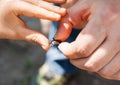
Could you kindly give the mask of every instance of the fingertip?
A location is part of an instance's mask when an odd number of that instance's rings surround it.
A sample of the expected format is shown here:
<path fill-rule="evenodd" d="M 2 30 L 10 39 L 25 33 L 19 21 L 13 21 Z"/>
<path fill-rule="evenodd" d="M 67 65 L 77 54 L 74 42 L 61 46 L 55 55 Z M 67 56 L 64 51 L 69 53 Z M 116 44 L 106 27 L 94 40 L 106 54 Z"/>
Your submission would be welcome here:
<path fill-rule="evenodd" d="M 65 56 L 70 57 L 73 55 L 73 50 L 74 50 L 72 45 L 71 44 L 67 42 L 65 42 L 61 43 L 58 47 L 59 49 Z"/>
<path fill-rule="evenodd" d="M 53 17 L 49 20 L 59 21 L 61 19 L 61 15 L 55 13 L 52 15 L 48 16 L 48 20 L 50 16 L 51 18 L 51 16 Z"/>
<path fill-rule="evenodd" d="M 39 45 L 40 46 L 45 50 L 47 51 L 50 47 L 50 43 L 46 36 L 45 36 L 42 34 L 33 30 L 28 29 L 25 31 L 24 29 L 23 35 L 24 33 L 23 37 L 23 41 L 24 40 L 31 42 L 32 42 Z"/>
<path fill-rule="evenodd" d="M 50 47 L 50 45 L 48 44 L 40 46 L 46 51 L 48 51 Z"/>
<path fill-rule="evenodd" d="M 42 38 L 37 41 L 36 43 L 42 47 L 45 51 L 49 50 L 50 46 L 50 44 L 49 40 L 45 37 L 44 36 L 42 40 Z"/>
<path fill-rule="evenodd" d="M 64 41 L 65 40 L 68 38 L 72 30 L 72 25 L 69 21 L 68 16 L 64 16 L 66 17 L 63 17 L 59 23 L 58 29 L 54 37 L 56 40 Z"/>
<path fill-rule="evenodd" d="M 60 8 L 61 14 L 61 16 L 65 16 L 67 12 L 68 11 L 64 8 Z"/>
<path fill-rule="evenodd" d="M 59 45 L 58 47 L 61 52 L 66 55 L 69 51 L 68 50 L 69 44 L 70 43 L 64 42 L 60 44 Z"/>

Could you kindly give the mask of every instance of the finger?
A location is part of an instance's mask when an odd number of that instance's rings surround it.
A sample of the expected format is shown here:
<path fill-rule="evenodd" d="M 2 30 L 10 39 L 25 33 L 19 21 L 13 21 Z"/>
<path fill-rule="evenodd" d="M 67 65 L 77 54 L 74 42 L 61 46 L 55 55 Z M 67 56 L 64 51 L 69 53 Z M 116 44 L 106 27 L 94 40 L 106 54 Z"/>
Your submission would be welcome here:
<path fill-rule="evenodd" d="M 67 0 L 42 0 L 45 1 L 51 2 L 64 4 L 66 1 Z"/>
<path fill-rule="evenodd" d="M 114 56 L 114 57 L 111 61 L 110 63 L 109 63 L 98 72 L 99 74 L 105 77 L 110 77 L 114 76 L 118 71 L 119 73 L 120 67 L 120 51 L 118 54 Z"/>
<path fill-rule="evenodd" d="M 111 37 L 113 38 L 109 37 L 108 37 L 106 41 L 98 48 L 96 50 L 90 57 L 90 59 L 86 62 L 85 67 L 90 70 L 96 72 L 98 71 L 110 62 L 117 53 L 118 53 L 120 44 L 118 43 L 118 45 L 114 44 L 114 43 L 119 42 L 118 41 L 117 37 Z"/>
<path fill-rule="evenodd" d="M 92 8 L 88 5 L 91 3 L 87 4 L 89 3 L 85 1 L 78 0 L 77 3 L 76 3 L 67 9 L 67 10 L 69 17 L 69 21 L 75 26 L 79 23 L 84 20 L 88 20 L 88 18 L 90 14 L 90 8 Z"/>
<path fill-rule="evenodd" d="M 120 69 L 117 73 L 111 76 L 104 75 L 100 74 L 100 76 L 102 76 L 104 78 L 111 80 L 120 80 Z"/>
<path fill-rule="evenodd" d="M 110 77 L 109 79 L 116 80 L 120 80 L 120 69 L 116 74 Z"/>
<path fill-rule="evenodd" d="M 62 19 L 59 23 L 58 28 L 58 29 L 54 37 L 54 39 L 58 40 L 63 41 L 67 39 L 71 33 L 72 29 L 72 25 L 69 21 L 68 19 L 68 15 L 67 15 L 63 18 Z"/>
<path fill-rule="evenodd" d="M 85 3 L 84 2 L 85 5 L 82 4 L 84 3 L 79 2 L 82 0 L 79 1 L 73 5 L 73 6 L 68 9 L 68 15 L 63 18 L 62 19 L 59 24 L 58 30 L 55 36 L 55 39 L 57 39 L 61 41 L 63 41 L 67 39 L 71 32 L 72 27 L 75 26 L 82 21 L 82 16 L 83 16 L 87 15 L 85 16 L 89 15 L 84 13 L 87 11 L 88 7 L 89 6 Z"/>
<path fill-rule="evenodd" d="M 67 0 L 65 4 L 62 5 L 62 7 L 68 8 L 75 4 L 78 0 Z"/>
<path fill-rule="evenodd" d="M 71 64 L 75 66 L 80 69 L 86 70 L 90 71 L 89 70 L 85 68 L 85 64 L 88 60 L 90 58 L 81 58 L 77 59 L 70 59 Z"/>
<path fill-rule="evenodd" d="M 58 47 L 61 52 L 67 57 L 70 59 L 74 59 L 78 58 L 76 46 L 75 42 L 70 43 L 66 42 L 62 42 L 64 43 L 61 43 Z"/>
<path fill-rule="evenodd" d="M 106 30 L 103 28 L 102 28 L 101 24 L 100 26 L 98 21 L 97 23 L 97 20 L 94 19 L 90 21 L 89 22 L 86 26 L 81 32 L 76 39 L 75 44 L 77 44 L 77 47 L 76 45 L 79 55 L 79 57 L 87 57 L 91 55 L 95 50 L 97 48 L 98 48 L 101 43 L 105 40 L 106 36 Z"/>
<path fill-rule="evenodd" d="M 40 0 L 26 0 L 26 1 L 36 5 L 37 6 L 41 7 L 47 10 L 60 14 L 63 16 L 66 14 L 66 10 L 67 9 L 56 6 L 54 6 L 54 5 L 44 1 Z"/>
<path fill-rule="evenodd" d="M 97 47 L 99 47 L 100 44 L 105 40 L 106 36 L 106 32 L 103 27 L 102 29 L 98 24 L 97 22 L 95 23 L 96 20 L 92 19 L 94 20 L 89 21 L 89 22 L 86 26 L 78 36 L 76 40 L 72 43 L 70 45 L 66 44 L 67 45 L 63 44 L 60 44 L 59 48 L 64 54 L 70 58 L 74 59 L 76 58 L 87 57 L 91 55 L 92 53 L 93 52 L 94 52 Z M 70 51 L 71 50 L 73 51 L 68 52 L 68 46 Z"/>
<path fill-rule="evenodd" d="M 35 17 L 39 18 L 52 20 L 57 21 L 62 17 L 58 14 L 47 10 L 34 5 L 24 2 L 20 1 L 21 2 L 17 2 L 13 3 L 16 4 L 12 6 L 15 6 L 13 11 L 15 11 L 13 12 L 17 15 L 24 15 L 30 17 Z"/>
<path fill-rule="evenodd" d="M 89 60 L 89 58 L 84 58 L 84 59 L 72 59 L 70 61 L 74 66 L 78 67 L 79 69 L 83 69 L 83 70 L 89 70 L 85 68 L 85 62 L 87 62 Z M 112 79 L 112 80 L 120 80 L 120 68 L 119 71 L 115 74 L 111 76 L 108 76 L 109 74 L 107 75 L 107 73 L 103 75 L 103 74 L 100 73 L 99 72 L 96 73 L 100 74 L 100 76 L 104 77 L 104 78 L 106 78 L 106 79 Z M 114 67 L 116 67 L 115 65 L 113 68 L 109 69 L 109 72 L 108 73 L 111 71 L 111 69 L 114 69 Z M 117 67 L 119 67 L 119 64 L 117 64 Z M 113 62 L 114 64 L 115 62 Z M 115 68 L 116 69 L 116 68 Z M 111 75 L 111 74 L 110 74 Z"/>
<path fill-rule="evenodd" d="M 28 29 L 30 28 L 22 27 L 20 28 L 18 29 L 20 29 L 17 36 L 16 35 L 16 39 L 24 40 L 35 43 L 41 46 L 43 46 L 41 47 L 45 50 L 48 50 L 50 46 L 49 44 L 49 40 L 42 34 L 34 30 Z"/>
<path fill-rule="evenodd" d="M 80 68 L 91 71 L 96 72 L 97 72 L 110 62 L 114 56 L 115 55 L 118 53 L 119 49 L 119 45 L 116 46 L 114 43 L 118 41 L 115 41 L 119 39 L 115 39 L 115 36 L 114 39 L 108 39 L 97 49 L 96 50 L 92 55 L 87 58 L 84 58 L 80 59 L 76 57 L 77 58 L 69 58 L 71 59 L 71 63 L 77 67 Z M 72 55 L 75 53 L 70 54 Z M 70 46 L 71 45 L 67 46 L 70 47 Z M 61 51 L 64 53 L 63 51 L 65 50 Z M 77 54 L 76 52 L 75 54 Z"/>
<path fill-rule="evenodd" d="M 77 23 L 79 24 L 73 27 L 73 28 L 77 29 L 81 29 L 85 28 L 86 24 L 87 26 L 88 21 L 87 20 L 83 20 L 79 23 Z"/>
<path fill-rule="evenodd" d="M 38 3 L 40 1 L 44 1 L 54 3 L 63 4 L 67 1 L 65 0 L 23 0 L 31 3 Z"/>
<path fill-rule="evenodd" d="M 63 17 L 66 13 L 66 9 L 65 8 L 57 7 L 59 6 L 54 6 L 54 5 L 47 2 L 39 1 L 39 6 L 48 10 L 62 15 Z"/>
<path fill-rule="evenodd" d="M 117 42 L 118 42 L 119 38 L 120 37 L 115 37 L 115 36 L 111 38 L 107 38 L 107 40 L 97 49 L 96 50 L 92 55 L 87 58 L 79 59 L 71 59 L 71 63 L 76 66 L 83 69 L 88 70 L 95 72 L 97 72 L 106 65 L 108 64 L 106 63 L 109 63 L 114 56 L 115 55 L 116 55 L 119 49 L 119 44 L 117 45 L 113 44 Z"/>

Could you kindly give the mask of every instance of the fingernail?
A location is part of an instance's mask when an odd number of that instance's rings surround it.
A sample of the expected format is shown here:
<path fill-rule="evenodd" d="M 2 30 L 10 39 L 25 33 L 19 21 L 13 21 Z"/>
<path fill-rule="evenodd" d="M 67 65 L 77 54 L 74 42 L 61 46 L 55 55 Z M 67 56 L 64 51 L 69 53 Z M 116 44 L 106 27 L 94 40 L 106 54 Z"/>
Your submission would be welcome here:
<path fill-rule="evenodd" d="M 62 11 L 62 16 L 64 16 L 67 12 L 68 11 L 64 8 L 60 8 L 60 11 Z"/>
<path fill-rule="evenodd" d="M 60 8 L 61 11 L 66 12 L 66 9 L 64 8 Z"/>
<path fill-rule="evenodd" d="M 45 45 L 43 43 L 41 47 L 45 50 L 47 51 L 50 47 L 49 45 Z"/>
<path fill-rule="evenodd" d="M 55 16 L 57 21 L 61 19 L 61 15 L 57 14 L 54 14 L 53 16 L 55 19 Z"/>

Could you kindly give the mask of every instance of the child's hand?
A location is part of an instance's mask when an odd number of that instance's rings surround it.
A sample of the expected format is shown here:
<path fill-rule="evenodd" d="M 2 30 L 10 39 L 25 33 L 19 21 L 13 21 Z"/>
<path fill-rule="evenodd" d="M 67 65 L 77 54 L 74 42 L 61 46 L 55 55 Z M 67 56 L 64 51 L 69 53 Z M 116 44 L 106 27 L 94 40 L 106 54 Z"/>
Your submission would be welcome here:
<path fill-rule="evenodd" d="M 3 39 L 9 39 L 20 40 L 24 40 L 32 42 L 34 42 L 40 45 L 46 50 L 49 48 L 49 42 L 47 38 L 42 34 L 36 31 L 30 29 L 26 27 L 25 23 L 19 18 L 19 15 L 24 15 L 30 17 L 35 17 L 45 19 L 57 21 L 60 20 L 61 16 L 64 16 L 66 14 L 66 10 L 63 8 L 59 8 L 61 7 L 54 6 L 47 2 L 46 1 L 52 2 L 56 2 L 61 3 L 65 2 L 65 0 L 48 0 L 44 1 L 40 0 L 1 0 L 0 3 L 0 38 Z"/>

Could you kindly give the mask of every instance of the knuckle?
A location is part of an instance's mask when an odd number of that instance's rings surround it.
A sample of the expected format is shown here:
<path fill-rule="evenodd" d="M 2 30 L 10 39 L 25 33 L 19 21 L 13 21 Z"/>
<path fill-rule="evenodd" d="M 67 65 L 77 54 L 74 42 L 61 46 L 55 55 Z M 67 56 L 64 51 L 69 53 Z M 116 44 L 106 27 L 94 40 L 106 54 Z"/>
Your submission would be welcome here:
<path fill-rule="evenodd" d="M 102 77 L 109 80 L 118 80 L 117 77 L 110 76 L 100 75 Z"/>
<path fill-rule="evenodd" d="M 39 39 L 37 35 L 30 35 L 32 36 L 28 36 L 28 40 L 31 42 L 38 44 Z"/>
<path fill-rule="evenodd" d="M 84 67 L 90 71 L 93 72 L 98 72 L 97 64 L 96 63 L 93 63 L 89 64 L 85 64 Z"/>
<path fill-rule="evenodd" d="M 114 80 L 120 80 L 120 75 L 113 75 L 109 77 L 107 77 L 107 79 Z"/>
<path fill-rule="evenodd" d="M 31 39 L 32 42 L 37 43 L 38 41 L 38 37 L 37 36 L 33 36 Z"/>
<path fill-rule="evenodd" d="M 114 78 L 106 76 L 102 75 L 99 75 L 102 77 L 106 79 L 112 80 L 110 79 L 114 80 L 112 79 Z"/>
<path fill-rule="evenodd" d="M 88 57 L 89 56 L 89 52 L 87 48 L 88 47 L 85 47 L 80 49 L 78 48 L 77 54 L 78 54 L 82 57 Z"/>
<path fill-rule="evenodd" d="M 102 70 L 98 73 L 105 78 L 107 78 L 111 76 L 112 76 L 112 72 L 109 70 Z"/>
<path fill-rule="evenodd" d="M 67 12 L 68 12 L 69 20 L 72 24 L 72 25 L 76 26 L 78 24 L 81 19 L 82 18 L 78 15 L 74 16 L 76 14 L 72 11 L 74 10 L 68 9 Z"/>

